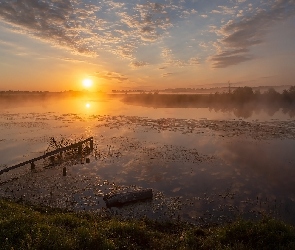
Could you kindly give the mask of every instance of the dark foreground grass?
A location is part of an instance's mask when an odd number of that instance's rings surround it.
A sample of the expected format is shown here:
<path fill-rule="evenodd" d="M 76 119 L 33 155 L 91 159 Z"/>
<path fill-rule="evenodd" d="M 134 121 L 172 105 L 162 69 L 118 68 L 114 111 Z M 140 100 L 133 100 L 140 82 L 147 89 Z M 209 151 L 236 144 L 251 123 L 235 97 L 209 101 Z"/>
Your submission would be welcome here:
<path fill-rule="evenodd" d="M 256 222 L 238 220 L 231 224 L 201 228 L 183 223 L 176 223 L 168 222 L 162 223 L 145 219 L 139 220 L 124 220 L 116 218 L 104 217 L 89 213 L 80 213 L 78 214 L 23 205 L 0 199 L 0 249 L 95 249 L 206 249 L 295 249 L 295 231 L 294 227 L 272 219 L 266 219 Z"/>

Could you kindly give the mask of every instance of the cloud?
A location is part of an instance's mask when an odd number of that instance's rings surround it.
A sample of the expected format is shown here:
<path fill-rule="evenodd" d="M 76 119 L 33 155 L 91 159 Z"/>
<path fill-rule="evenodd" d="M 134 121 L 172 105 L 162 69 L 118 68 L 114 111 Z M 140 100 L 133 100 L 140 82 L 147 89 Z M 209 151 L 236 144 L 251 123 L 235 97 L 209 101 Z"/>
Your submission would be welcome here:
<path fill-rule="evenodd" d="M 221 14 L 222 12 L 218 10 L 212 10 L 211 13 L 217 14 Z"/>
<path fill-rule="evenodd" d="M 172 72 L 168 72 L 163 74 L 162 73 L 162 77 L 167 77 L 173 75 L 173 73 Z"/>
<path fill-rule="evenodd" d="M 5 52 L 12 53 L 15 55 L 22 56 L 28 56 L 33 54 L 32 51 L 27 50 L 26 48 L 16 43 L 4 41 L 0 39 L 0 44 L 1 50 Z"/>
<path fill-rule="evenodd" d="M 92 56 L 97 56 L 101 53 L 108 52 L 112 53 L 118 57 L 130 61 L 129 66 L 133 68 L 139 68 L 149 64 L 142 59 L 142 55 L 139 50 L 143 49 L 153 43 L 158 44 L 165 43 L 164 38 L 170 39 L 173 35 L 169 33 L 171 29 L 175 27 L 177 22 L 190 16 L 198 12 L 185 1 L 178 1 L 174 0 L 153 2 L 141 0 L 129 1 L 115 1 L 111 0 L 99 1 L 77 0 L 0 0 L 0 20 L 9 25 L 12 30 L 19 33 L 25 34 L 53 45 L 70 51 L 74 54 L 80 54 Z M 182 66 L 191 65 L 195 61 L 183 61 L 178 59 L 171 51 L 171 56 L 168 60 L 171 65 Z M 151 62 L 150 57 L 146 56 Z M 137 55 L 141 55 L 140 59 Z"/>
<path fill-rule="evenodd" d="M 162 52 L 161 55 L 162 57 L 165 61 L 165 65 L 174 66 L 179 67 L 192 66 L 200 64 L 199 59 L 198 57 L 192 57 L 184 60 L 180 60 L 175 57 L 175 55 L 173 55 L 172 50 L 168 48 L 162 48 Z M 164 68 L 159 68 L 162 69 Z"/>
<path fill-rule="evenodd" d="M 108 0 L 89 4 L 89 1 L 71 0 L 20 0 L 16 1 L 10 0 L 0 0 L 0 19 L 11 25 L 16 32 L 23 33 L 50 43 L 55 46 L 59 46 L 70 50 L 74 53 L 97 55 L 101 49 L 106 50 L 129 60 L 135 60 L 134 52 L 139 46 L 155 42 L 163 36 L 167 35 L 168 28 L 172 26 L 170 18 L 181 12 L 182 10 L 172 4 L 149 3 L 141 4 L 144 1 L 118 3 Z"/>
<path fill-rule="evenodd" d="M 200 64 L 200 63 L 198 58 L 190 58 L 188 62 L 188 64 L 192 65 L 196 65 Z"/>
<path fill-rule="evenodd" d="M 58 57 L 57 59 L 61 60 L 62 61 L 70 62 L 75 63 L 81 63 L 94 64 L 88 61 L 78 59 L 65 57 Z"/>
<path fill-rule="evenodd" d="M 243 62 L 248 61 L 253 59 L 253 57 L 249 55 L 242 55 L 234 54 L 230 56 L 226 56 L 218 55 L 212 57 L 211 60 L 212 61 L 214 62 L 214 68 L 224 68 L 230 66 L 239 64 Z"/>
<path fill-rule="evenodd" d="M 222 9 L 220 10 L 216 10 L 212 13 L 216 12 L 214 13 L 219 13 L 225 15 L 234 15 L 236 11 L 235 10 L 233 7 L 223 6 L 218 6 L 219 9 Z"/>
<path fill-rule="evenodd" d="M 143 41 L 150 42 L 156 41 L 161 35 L 163 35 L 168 28 L 171 27 L 169 12 L 171 7 L 168 5 L 164 5 L 157 3 L 148 3 L 144 4 L 135 4 L 132 9 L 132 11 L 128 10 L 118 13 L 121 18 L 121 23 L 125 24 L 134 34 Z"/>
<path fill-rule="evenodd" d="M 221 68 L 237 64 L 256 58 L 249 53 L 251 46 L 263 43 L 266 35 L 272 25 L 294 15 L 294 0 L 274 0 L 259 5 L 266 9 L 259 9 L 256 4 L 250 5 L 244 0 L 231 0 L 224 6 L 213 7 L 205 1 L 202 5 L 195 1 L 162 0 L 154 2 L 142 0 L 129 1 L 125 0 L 121 1 L 107 0 L 103 1 L 83 0 L 0 0 L 0 19 L 10 26 L 14 31 L 28 35 L 59 47 L 65 48 L 74 53 L 96 56 L 102 51 L 112 53 L 118 57 L 130 61 L 126 64 L 134 68 L 138 68 L 148 65 L 147 61 L 152 62 L 154 57 L 158 59 L 159 55 L 140 52 L 152 44 L 162 47 L 161 62 L 156 62 L 157 65 L 181 67 L 196 65 L 200 63 L 196 55 L 203 57 L 202 53 L 211 51 L 212 43 L 205 33 L 215 32 L 220 39 L 216 42 L 217 53 L 209 58 L 214 67 Z M 194 23 L 197 13 L 204 18 L 201 23 Z M 215 18 L 222 18 L 220 21 L 212 23 Z M 210 20 L 210 25 L 205 27 L 205 22 Z M 199 52 L 195 45 L 204 50 Z M 192 43 L 191 38 L 195 39 L 197 44 Z M 185 50 L 180 50 L 181 46 L 185 46 Z M 225 24 L 220 28 L 219 23 Z M 243 5 L 243 10 L 238 6 Z M 249 6 L 252 10 L 249 14 Z M 210 18 L 213 13 L 214 18 Z M 228 21 L 229 17 L 233 21 Z M 179 32 L 181 28 L 181 38 Z"/>
<path fill-rule="evenodd" d="M 135 58 L 133 54 L 136 48 L 136 45 L 133 43 L 128 43 L 130 44 L 118 45 L 120 46 L 115 46 L 115 48 L 111 50 L 114 54 L 120 56 L 122 58 L 123 58 L 131 60 L 135 60 Z"/>
<path fill-rule="evenodd" d="M 113 81 L 114 80 L 121 82 L 126 81 L 129 79 L 123 75 L 120 74 L 116 72 L 96 72 L 96 76 L 100 78 L 103 78 L 104 79 Z"/>
<path fill-rule="evenodd" d="M 148 65 L 148 63 L 147 62 L 139 61 L 135 61 L 130 64 L 130 65 L 135 68 L 143 67 L 144 66 Z"/>
<path fill-rule="evenodd" d="M 293 0 L 276 0 L 269 10 L 259 10 L 253 17 L 245 17 L 239 22 L 230 21 L 220 29 L 217 33 L 223 35 L 223 37 L 217 45 L 218 53 L 210 58 L 214 68 L 223 68 L 251 60 L 255 57 L 249 54 L 249 47 L 263 43 L 265 35 L 274 24 L 295 15 L 295 4 Z"/>
<path fill-rule="evenodd" d="M 10 0 L 2 0 L 0 3 L 0 18 L 4 21 L 12 25 L 20 32 L 29 34 L 32 36 L 37 37 L 50 42 L 56 45 L 67 47 L 79 53 L 89 53 L 90 51 L 88 41 L 82 36 L 87 34 L 87 29 L 84 28 L 84 33 L 81 27 L 84 19 L 92 15 L 93 12 L 81 11 L 76 11 L 75 5 L 76 1 L 62 0 L 47 1 L 25 0 L 12 1 Z"/>
<path fill-rule="evenodd" d="M 3 48 L 4 48 L 8 50 L 11 50 L 16 48 L 18 46 L 14 43 L 5 41 L 0 39 L 0 44 L 3 50 Z"/>

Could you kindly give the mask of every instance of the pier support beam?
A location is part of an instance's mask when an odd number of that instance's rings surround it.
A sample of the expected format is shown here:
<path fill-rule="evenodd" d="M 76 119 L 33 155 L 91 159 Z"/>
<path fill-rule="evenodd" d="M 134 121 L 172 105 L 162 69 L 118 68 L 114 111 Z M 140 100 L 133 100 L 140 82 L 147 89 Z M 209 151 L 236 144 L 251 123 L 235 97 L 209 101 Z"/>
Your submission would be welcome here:
<path fill-rule="evenodd" d="M 31 162 L 31 169 L 32 171 L 35 170 L 35 163 L 33 162 Z"/>
<path fill-rule="evenodd" d="M 78 147 L 78 154 L 80 154 L 81 156 L 82 152 L 82 145 L 81 143 Z"/>
<path fill-rule="evenodd" d="M 93 139 L 91 139 L 90 142 L 90 149 L 92 152 L 93 148 Z"/>
<path fill-rule="evenodd" d="M 50 152 L 48 152 L 43 155 L 32 159 L 4 169 L 0 170 L 0 175 L 9 171 L 12 170 L 16 169 L 27 164 L 31 164 L 31 170 L 35 170 L 35 163 L 33 162 L 49 157 L 49 158 L 53 165 L 55 162 L 55 156 L 59 157 L 61 160 L 63 157 L 63 152 L 64 152 L 78 148 L 78 154 L 82 156 L 83 150 L 82 144 L 87 143 L 89 142 L 90 146 L 90 150 L 93 150 L 93 137 L 91 137 L 89 138 L 84 140 L 76 143 L 71 144 L 67 146 L 60 148 L 57 149 Z"/>

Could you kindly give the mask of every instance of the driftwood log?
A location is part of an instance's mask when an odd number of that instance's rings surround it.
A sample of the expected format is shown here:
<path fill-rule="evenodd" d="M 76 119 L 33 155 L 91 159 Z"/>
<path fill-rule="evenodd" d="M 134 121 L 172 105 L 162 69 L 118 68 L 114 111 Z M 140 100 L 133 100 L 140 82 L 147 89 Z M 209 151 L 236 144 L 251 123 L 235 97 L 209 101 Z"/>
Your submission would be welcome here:
<path fill-rule="evenodd" d="M 141 200 L 152 199 L 153 195 L 152 189 L 144 189 L 140 190 L 137 190 L 120 193 L 109 195 L 105 195 L 103 199 L 105 200 L 107 207 L 111 207 L 124 205 L 126 203 L 139 201 Z"/>

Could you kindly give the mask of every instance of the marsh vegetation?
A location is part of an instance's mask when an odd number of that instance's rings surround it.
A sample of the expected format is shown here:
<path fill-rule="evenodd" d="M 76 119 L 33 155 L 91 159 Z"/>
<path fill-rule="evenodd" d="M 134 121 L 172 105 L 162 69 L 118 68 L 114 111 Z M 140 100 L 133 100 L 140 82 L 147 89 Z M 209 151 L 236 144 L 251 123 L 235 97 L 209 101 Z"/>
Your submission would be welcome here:
<path fill-rule="evenodd" d="M 0 248 L 4 250 L 13 249 L 106 249 L 248 249 L 295 249 L 295 228 L 282 222 L 268 218 L 263 219 L 255 222 L 238 219 L 231 223 L 218 226 L 200 227 L 181 222 L 159 222 L 143 218 L 136 220 L 128 220 L 117 217 L 111 217 L 107 214 L 89 213 L 70 213 L 66 211 L 37 206 L 29 206 L 0 199 Z"/>

